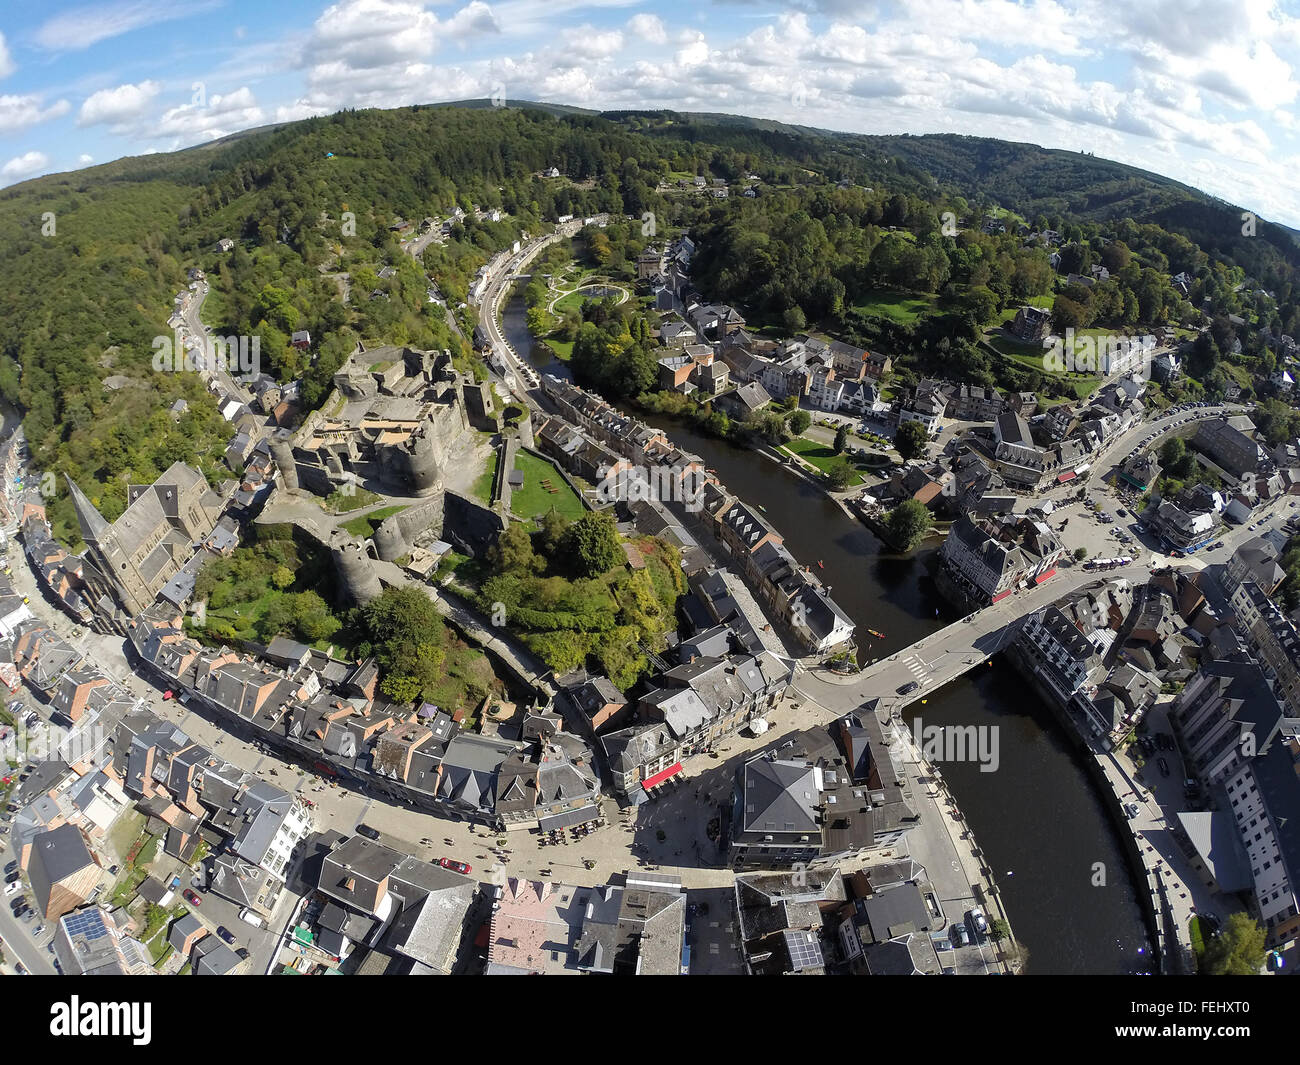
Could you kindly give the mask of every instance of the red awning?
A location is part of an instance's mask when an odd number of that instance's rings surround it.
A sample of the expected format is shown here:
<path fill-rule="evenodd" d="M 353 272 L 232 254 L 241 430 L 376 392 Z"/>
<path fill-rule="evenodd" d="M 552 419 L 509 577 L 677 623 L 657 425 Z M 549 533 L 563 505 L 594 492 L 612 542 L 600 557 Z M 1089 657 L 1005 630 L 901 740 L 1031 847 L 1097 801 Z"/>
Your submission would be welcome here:
<path fill-rule="evenodd" d="M 642 788 L 648 789 L 660 783 L 678 773 L 682 770 L 682 764 L 678 762 L 646 779 L 642 783 Z"/>
<path fill-rule="evenodd" d="M 1056 573 L 1056 567 L 1036 577 L 1035 582 L 1036 585 L 1043 583 Z"/>
<path fill-rule="evenodd" d="M 991 603 L 996 603 L 1011 594 L 1012 589 L 1008 589 L 992 597 Z"/>
<path fill-rule="evenodd" d="M 1057 476 L 1057 483 L 1063 483 L 1073 479 L 1076 477 L 1075 471 L 1066 471 Z"/>

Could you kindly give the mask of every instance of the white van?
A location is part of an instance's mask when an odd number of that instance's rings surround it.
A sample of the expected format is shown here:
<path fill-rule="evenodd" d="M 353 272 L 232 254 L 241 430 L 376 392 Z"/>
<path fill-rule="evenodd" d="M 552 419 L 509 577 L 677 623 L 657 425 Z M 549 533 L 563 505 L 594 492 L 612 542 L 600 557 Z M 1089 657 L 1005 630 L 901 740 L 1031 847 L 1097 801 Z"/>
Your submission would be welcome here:
<path fill-rule="evenodd" d="M 247 908 L 243 908 L 239 913 L 239 918 L 243 921 L 259 929 L 265 926 L 264 920 L 258 915 Z"/>

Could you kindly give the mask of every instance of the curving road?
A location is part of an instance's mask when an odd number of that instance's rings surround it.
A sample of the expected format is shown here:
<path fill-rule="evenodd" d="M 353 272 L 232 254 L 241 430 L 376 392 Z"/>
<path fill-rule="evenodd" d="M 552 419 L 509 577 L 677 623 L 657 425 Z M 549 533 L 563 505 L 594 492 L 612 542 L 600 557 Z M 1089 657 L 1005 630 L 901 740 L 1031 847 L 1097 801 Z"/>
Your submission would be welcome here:
<path fill-rule="evenodd" d="M 480 323 L 494 349 L 512 371 L 507 383 L 515 396 L 531 406 L 537 406 L 537 402 L 528 395 L 529 391 L 540 387 L 540 377 L 535 369 L 511 347 L 502 330 L 500 322 L 500 303 L 511 282 L 513 276 L 524 271 L 540 252 L 559 240 L 571 237 L 582 228 L 582 222 L 575 220 L 558 226 L 552 233 L 534 239 L 499 266 L 489 283 L 480 303 Z M 520 387 L 522 381 L 527 387 Z"/>

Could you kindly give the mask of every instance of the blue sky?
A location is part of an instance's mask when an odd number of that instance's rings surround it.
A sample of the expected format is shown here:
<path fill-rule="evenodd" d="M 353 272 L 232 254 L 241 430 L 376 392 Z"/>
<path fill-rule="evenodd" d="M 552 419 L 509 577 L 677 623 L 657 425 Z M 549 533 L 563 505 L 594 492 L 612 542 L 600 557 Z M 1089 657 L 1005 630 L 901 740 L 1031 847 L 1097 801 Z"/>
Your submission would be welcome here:
<path fill-rule="evenodd" d="M 243 128 L 351 107 L 384 107 L 503 93 L 506 99 L 541 99 L 594 108 L 659 107 L 732 112 L 868 133 L 963 132 L 1086 151 L 1164 173 L 1284 223 L 1300 227 L 1300 18 L 1296 0 L 667 0 L 457 0 L 448 4 L 411 0 L 132 0 L 9 0 L 0 11 L 0 185 L 135 154 L 178 149 Z"/>

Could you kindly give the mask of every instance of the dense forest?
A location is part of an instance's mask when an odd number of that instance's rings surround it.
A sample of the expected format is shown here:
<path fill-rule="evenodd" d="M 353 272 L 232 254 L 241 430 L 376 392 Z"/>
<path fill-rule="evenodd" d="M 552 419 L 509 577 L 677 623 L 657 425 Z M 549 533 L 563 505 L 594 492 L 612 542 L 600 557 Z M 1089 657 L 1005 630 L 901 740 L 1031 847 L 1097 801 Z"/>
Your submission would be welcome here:
<path fill-rule="evenodd" d="M 1211 314 L 1218 328 L 1201 351 L 1207 375 L 1237 357 L 1228 314 L 1294 334 L 1300 326 L 1294 283 L 1300 254 L 1290 232 L 1260 220 L 1256 239 L 1240 236 L 1239 210 L 1160 177 L 1091 157 L 964 137 L 857 137 L 738 118 L 654 112 L 579 113 L 558 107 L 436 107 L 341 113 L 233 136 L 213 144 L 46 177 L 0 192 L 0 395 L 20 408 L 38 466 L 77 477 L 110 519 L 124 508 L 126 483 L 151 480 L 178 457 L 196 463 L 216 482 L 229 432 L 195 374 L 152 371 L 153 346 L 192 267 L 205 269 L 213 287 L 203 316 L 222 335 L 259 335 L 265 372 L 301 380 L 308 408 L 325 400 L 333 372 L 358 341 L 450 348 L 463 367 L 472 367 L 473 310 L 459 307 L 479 266 L 522 235 L 540 232 L 560 216 L 603 212 L 653 220 L 661 233 L 689 228 L 699 244 L 696 281 L 709 298 L 735 301 L 759 328 L 791 331 L 815 325 L 908 358 L 918 373 L 934 365 L 971 380 L 993 379 L 995 366 L 978 330 L 1018 302 L 1053 293 L 1056 324 L 1121 328 Z M 654 379 L 646 320 L 597 308 L 564 323 L 579 367 L 632 396 Z M 647 241 L 637 225 L 621 225 L 583 251 L 623 274 Z M 395 226 L 464 211 L 444 241 L 430 244 L 418 262 L 403 252 Z M 676 194 L 676 183 L 696 175 L 758 185 L 761 195 L 724 199 Z M 904 290 L 931 304 L 913 323 L 872 314 L 871 299 L 882 290 Z M 1062 265 L 1053 270 L 1044 247 L 1024 247 L 1014 222 L 1063 234 Z M 1112 277 L 1087 291 L 1060 287 L 1058 276 L 1106 264 Z M 981 218 L 996 210 L 1011 221 L 1005 233 L 980 232 Z M 71 510 L 63 499 L 51 501 L 57 530 L 70 534 Z M 1195 280 L 1185 297 L 1169 288 L 1168 274 L 1182 270 Z M 310 351 L 293 349 L 287 338 L 301 328 L 312 334 Z M 955 238 L 944 226 L 945 211 L 970 222 Z M 428 274 L 446 297 L 446 307 L 427 298 Z M 187 399 L 190 412 L 176 419 L 166 412 L 178 397 Z M 1245 356 L 1260 352 L 1247 336 Z"/>

